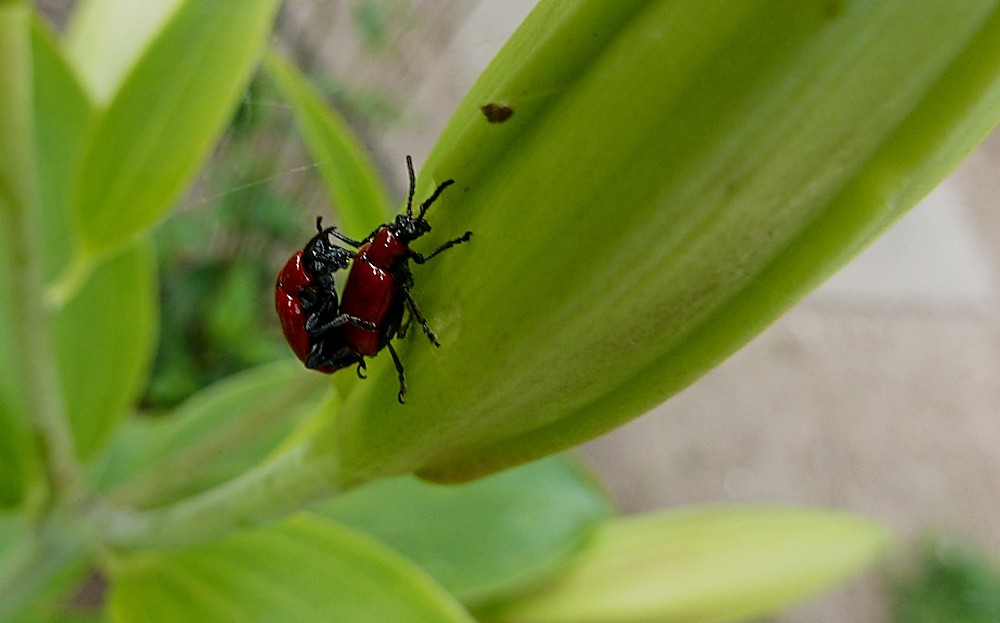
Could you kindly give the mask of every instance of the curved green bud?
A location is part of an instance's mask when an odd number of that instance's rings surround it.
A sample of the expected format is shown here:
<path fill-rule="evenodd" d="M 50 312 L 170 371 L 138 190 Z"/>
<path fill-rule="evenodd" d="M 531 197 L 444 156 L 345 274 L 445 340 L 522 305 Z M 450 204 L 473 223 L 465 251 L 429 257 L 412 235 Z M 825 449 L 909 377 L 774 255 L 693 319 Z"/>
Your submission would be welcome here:
<path fill-rule="evenodd" d="M 418 200 L 444 178 L 457 180 L 428 214 L 435 231 L 413 245 L 423 252 L 469 229 L 473 240 L 415 268 L 414 296 L 442 344 L 433 349 L 417 329 L 398 344 L 409 387 L 406 406 L 396 404 L 396 375 L 388 355 L 374 360 L 368 380 L 355 383 L 324 443 L 336 444 L 346 482 L 413 470 L 432 480 L 468 480 L 593 438 L 643 413 L 690 383 L 737 349 L 857 252 L 933 187 L 1000 120 L 1000 4 L 993 0 L 695 2 L 542 1 L 478 81 L 449 123 L 421 174 Z M 506 122 L 490 123 L 480 108 L 493 102 L 514 110 Z"/>

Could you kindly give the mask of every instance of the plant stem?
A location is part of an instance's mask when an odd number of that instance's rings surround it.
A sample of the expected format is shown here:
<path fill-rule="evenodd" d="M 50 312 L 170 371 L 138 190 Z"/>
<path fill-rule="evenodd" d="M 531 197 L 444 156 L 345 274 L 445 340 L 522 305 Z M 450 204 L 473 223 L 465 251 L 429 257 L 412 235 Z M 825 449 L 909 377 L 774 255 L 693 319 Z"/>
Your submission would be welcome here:
<path fill-rule="evenodd" d="M 30 43 L 31 8 L 27 3 L 17 2 L 0 6 L 0 56 L 4 65 L 0 82 L 0 127 L 4 145 L 0 152 L 0 218 L 7 235 L 3 250 L 10 275 L 8 296 L 12 335 L 11 351 L 16 353 L 21 391 L 26 409 L 37 429 L 51 490 L 70 503 L 80 499 L 84 490 L 82 469 L 77 459 L 62 397 L 50 334 L 50 314 L 46 313 L 38 217 L 34 145 L 32 66 Z"/>
<path fill-rule="evenodd" d="M 85 541 L 76 537 L 81 536 L 74 533 L 69 518 L 62 514 L 55 513 L 48 519 L 40 532 L 18 542 L 18 550 L 5 558 L 6 565 L 0 571 L 0 620 L 6 620 L 16 614 L 35 598 L 52 577 L 65 571 L 67 564 L 83 552 Z"/>
<path fill-rule="evenodd" d="M 113 547 L 155 547 L 184 545 L 211 540 L 237 528 L 255 525 L 275 519 L 348 488 L 340 479 L 336 457 L 329 453 L 318 453 L 308 442 L 294 447 L 267 463 L 217 487 L 165 507 L 140 511 L 105 504 L 94 508 L 95 521 L 103 527 L 105 543 Z"/>

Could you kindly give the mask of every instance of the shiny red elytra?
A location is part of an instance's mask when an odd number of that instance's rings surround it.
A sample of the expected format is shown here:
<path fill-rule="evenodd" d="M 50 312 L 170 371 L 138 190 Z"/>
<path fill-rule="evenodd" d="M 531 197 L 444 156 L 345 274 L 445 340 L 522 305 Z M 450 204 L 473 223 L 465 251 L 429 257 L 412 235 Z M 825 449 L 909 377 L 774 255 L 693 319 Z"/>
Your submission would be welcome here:
<path fill-rule="evenodd" d="M 330 242 L 329 236 L 335 232 L 335 228 L 323 229 L 320 217 L 316 221 L 317 233 L 304 247 L 291 256 L 278 274 L 275 289 L 275 306 L 286 340 L 297 357 L 309 368 L 328 374 L 359 361 L 354 351 L 346 345 L 342 331 L 343 326 L 353 324 L 374 330 L 375 325 L 340 311 L 334 280 L 334 273 L 347 267 L 354 253 Z"/>
<path fill-rule="evenodd" d="M 302 265 L 302 257 L 303 253 L 300 249 L 292 255 L 279 273 L 275 289 L 275 306 L 284 335 L 291 348 L 297 357 L 304 362 L 308 356 L 310 345 L 309 336 L 305 328 L 306 316 L 299 295 L 304 288 L 310 287 L 314 284 L 314 280 L 305 270 Z"/>
<path fill-rule="evenodd" d="M 409 179 L 409 192 L 405 214 L 397 215 L 393 222 L 382 225 L 362 241 L 355 241 L 336 232 L 331 232 L 334 237 L 358 249 L 345 285 L 340 312 L 357 321 L 342 325 L 341 333 L 347 346 L 358 356 L 359 365 L 363 367 L 363 357 L 372 357 L 384 348 L 388 348 L 397 371 L 399 382 L 398 402 L 403 403 L 406 387 L 403 366 L 391 342 L 405 332 L 402 322 L 404 310 L 408 311 L 411 319 L 416 319 L 433 345 L 440 346 L 409 292 L 414 283 L 408 260 L 423 264 L 450 247 L 468 241 L 473 233 L 467 231 L 463 236 L 448 241 L 425 256 L 410 249 L 409 244 L 432 229 L 425 219 L 426 211 L 455 180 L 446 180 L 437 187 L 430 197 L 419 206 L 418 214 L 414 218 L 412 205 L 415 188 L 415 178 L 411 157 L 406 157 Z"/>

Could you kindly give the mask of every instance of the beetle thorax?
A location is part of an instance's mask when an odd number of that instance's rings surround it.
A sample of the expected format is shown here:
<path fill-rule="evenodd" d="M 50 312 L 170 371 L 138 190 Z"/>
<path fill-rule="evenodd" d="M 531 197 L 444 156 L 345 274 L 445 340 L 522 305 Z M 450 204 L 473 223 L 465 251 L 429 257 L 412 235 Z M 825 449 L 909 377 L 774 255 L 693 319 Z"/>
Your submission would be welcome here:
<path fill-rule="evenodd" d="M 369 243 L 362 250 L 363 259 L 375 266 L 388 270 L 395 266 L 399 260 L 405 257 L 407 253 L 406 244 L 397 237 L 390 227 L 382 226 L 376 232 Z"/>

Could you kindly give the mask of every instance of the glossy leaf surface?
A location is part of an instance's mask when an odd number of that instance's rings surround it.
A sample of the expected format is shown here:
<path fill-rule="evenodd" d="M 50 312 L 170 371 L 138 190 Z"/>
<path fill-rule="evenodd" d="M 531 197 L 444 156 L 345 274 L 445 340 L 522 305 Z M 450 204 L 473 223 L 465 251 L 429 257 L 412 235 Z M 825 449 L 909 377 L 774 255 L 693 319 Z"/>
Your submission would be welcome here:
<path fill-rule="evenodd" d="M 437 481 L 472 478 L 582 442 L 636 417 L 693 381 L 739 347 L 852 256 L 935 185 L 1000 118 L 1000 6 L 995 0 L 842 2 L 782 0 L 765 2 L 541 2 L 488 68 L 455 114 L 422 172 L 420 198 L 444 177 L 458 180 L 428 214 L 435 231 L 413 245 L 422 252 L 470 228 L 473 240 L 414 270 L 414 296 L 442 344 L 434 349 L 416 331 L 398 345 L 410 388 L 406 407 L 395 404 L 395 372 L 388 357 L 375 360 L 368 380 L 356 383 L 326 441 L 343 455 L 345 472 L 362 479 L 412 470 Z M 501 101 L 516 111 L 505 123 L 488 123 L 479 107 Z"/>

